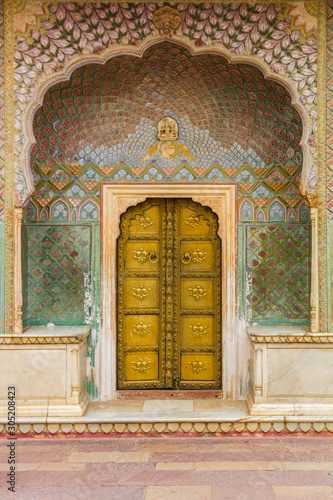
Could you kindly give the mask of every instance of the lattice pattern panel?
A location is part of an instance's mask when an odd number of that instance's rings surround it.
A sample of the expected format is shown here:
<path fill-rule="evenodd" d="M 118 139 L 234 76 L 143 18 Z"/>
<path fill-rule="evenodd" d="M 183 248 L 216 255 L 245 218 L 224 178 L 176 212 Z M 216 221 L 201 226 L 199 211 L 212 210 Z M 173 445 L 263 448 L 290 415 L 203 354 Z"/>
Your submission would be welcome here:
<path fill-rule="evenodd" d="M 301 323 L 308 324 L 310 319 L 310 225 L 251 225 L 247 226 L 246 245 L 247 279 L 250 290 L 247 298 L 249 315 L 253 321 L 261 320 L 272 321 L 292 322 L 296 320 Z"/>
<path fill-rule="evenodd" d="M 83 324 L 85 320 L 85 286 L 89 288 L 91 267 L 91 228 L 87 225 L 23 225 L 23 241 L 27 248 L 23 255 L 24 288 L 26 292 L 24 295 L 26 315 L 24 319 L 27 324 L 43 324 L 53 320 L 57 322 L 65 321 L 69 324 Z"/>

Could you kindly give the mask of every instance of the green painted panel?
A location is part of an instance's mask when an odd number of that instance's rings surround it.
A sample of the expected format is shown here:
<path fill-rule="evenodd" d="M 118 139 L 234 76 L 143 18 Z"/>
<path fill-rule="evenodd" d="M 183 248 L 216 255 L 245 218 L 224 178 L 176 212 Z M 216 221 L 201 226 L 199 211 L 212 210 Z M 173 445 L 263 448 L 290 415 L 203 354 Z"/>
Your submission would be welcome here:
<path fill-rule="evenodd" d="M 85 300 L 85 292 L 89 285 L 91 277 L 91 227 L 87 225 L 74 225 L 26 224 L 22 226 L 24 252 L 22 265 L 24 272 L 23 279 L 24 321 L 25 325 L 38 325 L 52 322 L 58 325 L 77 325 L 86 323 Z"/>
<path fill-rule="evenodd" d="M 276 224 L 248 224 L 246 230 L 246 267 L 247 271 L 246 286 L 247 306 L 248 318 L 252 323 L 265 324 L 310 324 L 310 275 L 311 225 L 302 223 Z"/>

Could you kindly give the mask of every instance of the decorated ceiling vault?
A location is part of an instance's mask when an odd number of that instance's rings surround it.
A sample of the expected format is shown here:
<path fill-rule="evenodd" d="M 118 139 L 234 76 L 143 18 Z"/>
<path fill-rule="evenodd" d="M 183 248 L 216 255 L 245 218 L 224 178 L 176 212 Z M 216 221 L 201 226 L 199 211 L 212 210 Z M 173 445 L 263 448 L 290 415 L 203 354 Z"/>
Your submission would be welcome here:
<path fill-rule="evenodd" d="M 74 71 L 70 80 L 55 85 L 46 92 L 42 105 L 35 113 L 33 128 L 36 142 L 31 155 L 31 167 L 34 172 L 36 192 L 29 207 L 29 220 L 98 220 L 100 181 L 133 182 L 237 182 L 239 187 L 240 220 L 278 221 L 307 219 L 307 208 L 298 192 L 302 163 L 300 141 L 302 134 L 301 118 L 291 104 L 291 96 L 282 85 L 264 78 L 260 70 L 247 64 L 229 64 L 225 58 L 217 55 L 191 55 L 189 50 L 173 43 L 165 42 L 147 49 L 141 58 L 127 56 L 111 58 L 105 65 L 88 65 Z M 174 143 L 175 149 L 171 155 L 164 156 L 158 147 L 157 126 L 163 116 L 171 116 L 179 126 L 179 137 Z"/>

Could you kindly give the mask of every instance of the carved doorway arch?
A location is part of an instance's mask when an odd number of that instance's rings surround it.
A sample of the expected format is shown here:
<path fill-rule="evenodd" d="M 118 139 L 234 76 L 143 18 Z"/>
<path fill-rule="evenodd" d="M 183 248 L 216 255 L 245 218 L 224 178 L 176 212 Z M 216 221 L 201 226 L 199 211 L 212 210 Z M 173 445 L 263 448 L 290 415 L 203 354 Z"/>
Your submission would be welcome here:
<path fill-rule="evenodd" d="M 102 241 L 102 329 L 99 347 L 100 367 L 99 371 L 100 393 L 102 399 L 114 398 L 116 394 L 116 385 L 117 375 L 116 371 L 117 309 L 117 239 L 120 233 L 120 217 L 128 208 L 144 201 L 148 198 L 189 198 L 203 206 L 209 207 L 218 216 L 218 234 L 222 241 L 222 260 L 224 264 L 221 269 L 221 285 L 222 304 L 221 311 L 223 336 L 222 363 L 223 367 L 222 378 L 222 383 L 225 389 L 224 396 L 229 398 L 234 388 L 234 382 L 237 377 L 237 348 L 241 348 L 240 343 L 236 341 L 236 220 L 237 215 L 235 207 L 236 193 L 236 184 L 210 184 L 205 187 L 194 184 L 169 184 L 167 192 L 164 185 L 150 184 L 119 184 L 103 183 L 102 190 L 102 217 L 103 221 L 101 229 Z"/>

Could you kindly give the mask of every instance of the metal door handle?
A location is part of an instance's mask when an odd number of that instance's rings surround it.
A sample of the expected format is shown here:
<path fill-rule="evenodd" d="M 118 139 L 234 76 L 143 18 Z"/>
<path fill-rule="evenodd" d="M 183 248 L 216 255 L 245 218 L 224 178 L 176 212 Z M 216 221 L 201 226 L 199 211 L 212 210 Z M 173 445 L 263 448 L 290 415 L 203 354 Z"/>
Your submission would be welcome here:
<path fill-rule="evenodd" d="M 191 252 L 185 252 L 183 255 L 182 260 L 183 264 L 189 264 L 191 261 Z"/>
<path fill-rule="evenodd" d="M 152 251 L 151 251 L 149 255 L 149 261 L 154 264 L 155 263 L 158 261 L 158 256 L 156 252 Z"/>

